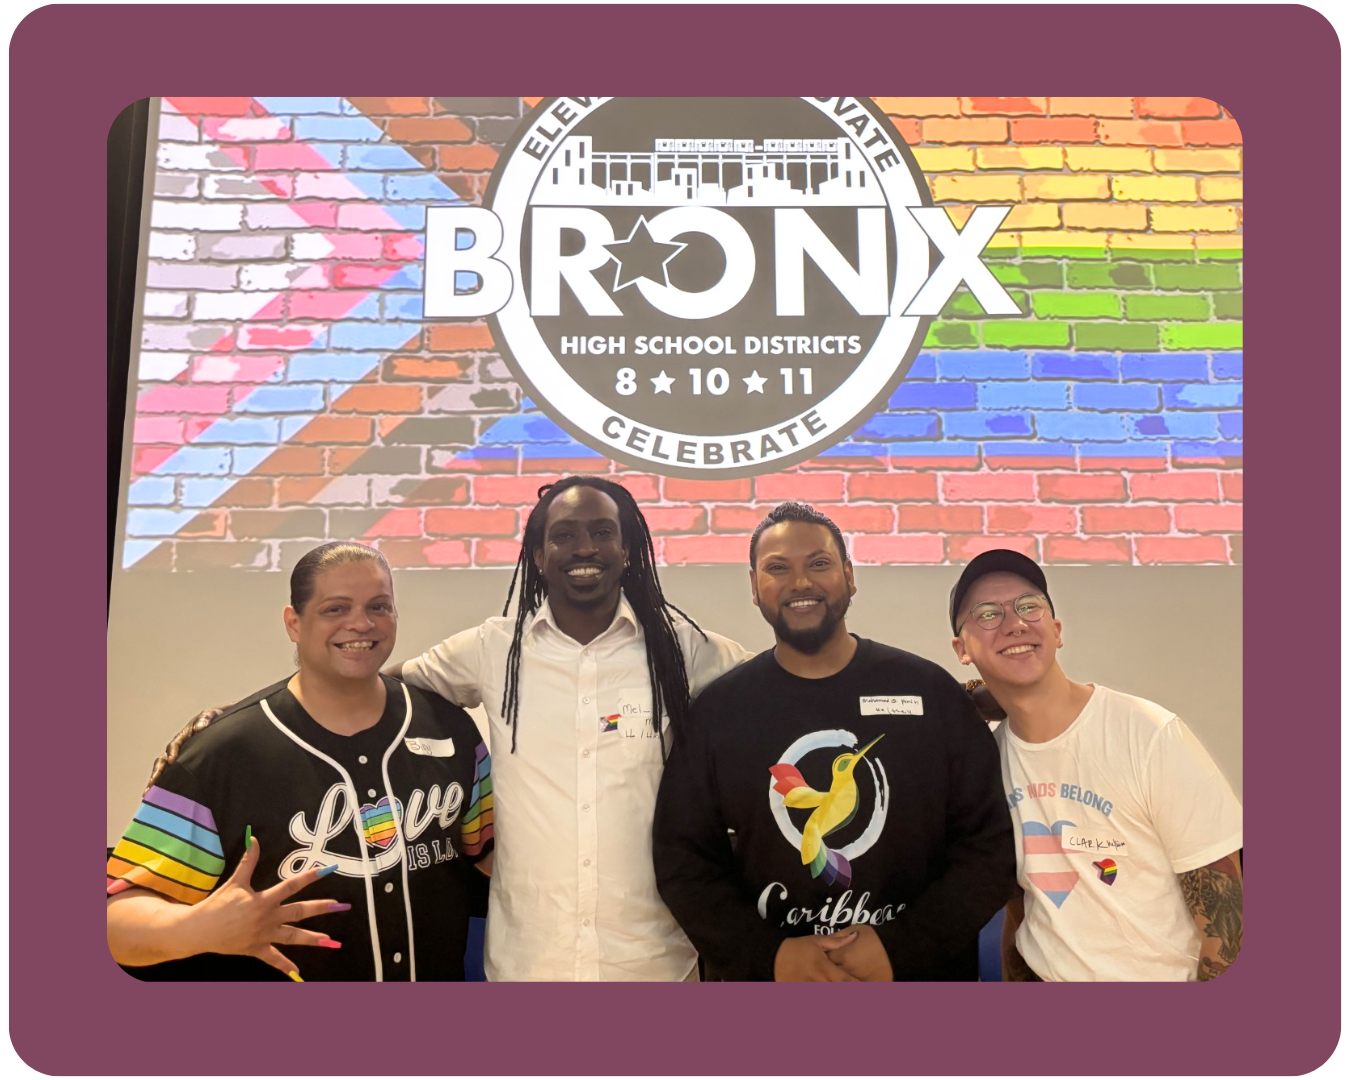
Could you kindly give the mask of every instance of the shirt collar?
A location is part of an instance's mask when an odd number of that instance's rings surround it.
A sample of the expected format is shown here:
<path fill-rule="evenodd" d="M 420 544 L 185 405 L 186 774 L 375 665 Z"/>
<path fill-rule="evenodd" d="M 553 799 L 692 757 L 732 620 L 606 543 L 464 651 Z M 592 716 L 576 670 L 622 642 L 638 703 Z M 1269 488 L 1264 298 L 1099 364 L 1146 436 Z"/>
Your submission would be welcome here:
<path fill-rule="evenodd" d="M 637 618 L 625 594 L 621 590 L 619 602 L 614 618 L 610 625 L 596 640 L 615 633 L 625 623 L 634 631 L 641 630 Z M 527 634 L 536 634 L 545 626 L 567 640 L 572 640 L 560 629 L 552 612 L 549 600 L 545 597 L 526 629 Z"/>

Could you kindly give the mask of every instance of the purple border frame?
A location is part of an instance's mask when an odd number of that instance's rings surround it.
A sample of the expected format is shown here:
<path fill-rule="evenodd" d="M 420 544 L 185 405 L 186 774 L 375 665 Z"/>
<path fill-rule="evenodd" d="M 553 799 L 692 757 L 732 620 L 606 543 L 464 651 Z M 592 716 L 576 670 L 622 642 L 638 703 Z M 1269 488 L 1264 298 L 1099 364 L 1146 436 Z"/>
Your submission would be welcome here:
<path fill-rule="evenodd" d="M 1339 475 L 1340 47 L 1324 17 L 1301 6 L 519 8 L 350 6 L 240 8 L 90 5 L 43 7 L 23 20 L 11 38 L 11 459 L 44 464 L 12 472 L 14 522 L 41 506 L 40 527 L 11 534 L 12 611 L 24 616 L 12 639 L 10 815 L 16 851 L 48 851 L 38 874 L 11 859 L 10 1039 L 26 1063 L 48 1073 L 716 1073 L 817 1074 L 931 1073 L 1290 1074 L 1314 1069 L 1331 1055 L 1340 1033 L 1338 630 L 1326 626 L 1324 603 L 1338 595 L 1338 500 L 1277 504 L 1279 488 L 1315 470 L 1325 491 Z M 827 1022 L 790 1032 L 822 1006 L 811 986 L 447 986 L 435 989 L 362 986 L 134 983 L 111 963 L 98 931 L 87 867 L 103 846 L 103 689 L 97 679 L 71 677 L 70 657 L 106 655 L 96 618 L 66 619 L 66 608 L 103 596 L 104 480 L 88 445 L 51 439 L 52 424 L 98 433 L 104 424 L 102 170 L 108 125 L 131 100 L 170 93 L 542 93 L 570 86 L 616 93 L 785 94 L 842 87 L 855 93 L 1185 95 L 1220 100 L 1244 130 L 1246 203 L 1258 209 L 1246 238 L 1247 346 L 1264 360 L 1245 372 L 1253 421 L 1248 489 L 1263 511 L 1246 522 L 1248 610 L 1280 614 L 1246 626 L 1246 803 L 1255 858 L 1247 896 L 1254 931 L 1233 971 L 1214 984 L 1030 987 L 935 985 L 854 988 L 848 1013 L 831 996 Z M 59 759 L 67 778 L 55 793 L 35 763 Z M 1315 627 L 1320 672 L 1291 627 Z M 368 1036 L 350 1026 L 352 1016 L 393 1016 Z M 49 505 L 51 477 L 85 497 Z M 1276 843 L 1290 867 L 1277 891 L 1271 861 Z M 45 843 L 16 842 L 19 823 L 39 828 Z M 1313 230 L 1270 212 L 1287 204 Z M 66 686 L 57 708 L 44 682 Z"/>

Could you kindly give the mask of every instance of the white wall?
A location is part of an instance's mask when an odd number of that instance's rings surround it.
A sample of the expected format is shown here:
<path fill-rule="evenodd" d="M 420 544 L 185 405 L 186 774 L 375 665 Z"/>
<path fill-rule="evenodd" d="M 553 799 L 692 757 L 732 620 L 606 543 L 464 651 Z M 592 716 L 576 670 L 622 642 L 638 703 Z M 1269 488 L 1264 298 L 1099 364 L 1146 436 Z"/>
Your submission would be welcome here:
<path fill-rule="evenodd" d="M 292 647 L 280 622 L 289 584 L 285 575 L 236 572 L 181 574 L 136 572 L 114 575 L 108 650 L 108 838 L 113 844 L 134 811 L 151 763 L 173 732 L 201 708 L 236 700 L 291 673 Z M 1053 567 L 1047 575 L 1066 638 L 1060 660 L 1071 678 L 1100 683 L 1162 703 L 1185 718 L 1242 798 L 1242 621 L 1240 567 Z M 954 567 L 860 567 L 857 571 L 858 594 L 847 622 L 852 631 L 935 659 L 960 679 L 972 674 L 954 659 L 945 612 L 948 592 L 959 571 Z M 395 586 L 401 621 L 395 660 L 415 655 L 450 633 L 501 613 L 511 574 L 502 570 L 419 570 L 396 573 Z M 757 649 L 772 645 L 772 634 L 750 601 L 745 567 L 677 568 L 661 571 L 667 596 L 701 624 Z"/>

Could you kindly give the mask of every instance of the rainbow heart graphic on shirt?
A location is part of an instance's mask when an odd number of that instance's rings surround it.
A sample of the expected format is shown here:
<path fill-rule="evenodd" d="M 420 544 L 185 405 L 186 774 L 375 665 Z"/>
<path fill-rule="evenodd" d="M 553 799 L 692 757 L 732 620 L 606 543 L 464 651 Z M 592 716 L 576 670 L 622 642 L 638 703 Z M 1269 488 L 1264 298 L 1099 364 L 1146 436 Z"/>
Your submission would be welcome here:
<path fill-rule="evenodd" d="M 1022 825 L 1024 862 L 1024 872 L 1029 882 L 1048 897 L 1057 908 L 1061 907 L 1078 882 L 1079 873 L 1067 860 L 1082 853 L 1063 847 L 1062 829 L 1076 827 L 1075 823 L 1062 819 L 1050 826 L 1034 821 L 1024 821 Z"/>
<path fill-rule="evenodd" d="M 362 828 L 367 844 L 382 850 L 388 849 L 397 837 L 403 809 L 401 801 L 386 796 L 374 804 L 363 804 L 360 808 Z"/>

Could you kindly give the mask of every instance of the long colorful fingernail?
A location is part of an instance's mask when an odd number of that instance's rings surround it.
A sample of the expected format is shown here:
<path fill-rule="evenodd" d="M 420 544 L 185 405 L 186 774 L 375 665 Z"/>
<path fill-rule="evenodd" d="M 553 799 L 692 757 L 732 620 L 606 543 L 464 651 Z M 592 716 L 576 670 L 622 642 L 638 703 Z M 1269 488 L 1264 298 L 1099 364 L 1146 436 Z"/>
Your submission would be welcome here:
<path fill-rule="evenodd" d="M 341 912 L 351 910 L 352 905 L 349 903 L 333 903 L 328 906 L 327 911 L 332 912 Z"/>
<path fill-rule="evenodd" d="M 337 864 L 331 864 L 324 867 L 319 870 L 317 876 L 321 878 L 326 876 L 336 871 L 338 868 Z"/>
<path fill-rule="evenodd" d="M 132 883 L 124 879 L 118 879 L 110 882 L 107 886 L 107 896 L 115 895 L 132 887 Z"/>
<path fill-rule="evenodd" d="M 322 947 L 337 949 L 342 948 L 341 943 L 330 938 L 326 938 L 317 943 Z"/>
<path fill-rule="evenodd" d="M 290 979 L 296 982 L 300 983 L 304 982 L 297 970 L 292 970 L 287 973 Z"/>
<path fill-rule="evenodd" d="M 244 843 L 245 851 L 249 850 L 251 846 L 252 838 L 251 825 L 247 825 L 245 831 L 245 839 Z"/>

